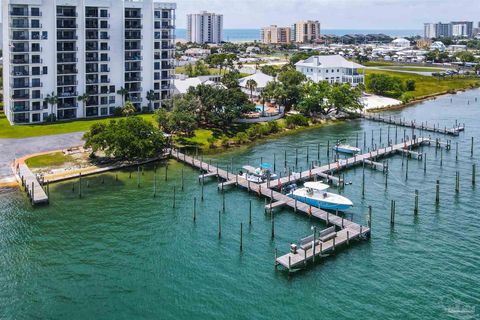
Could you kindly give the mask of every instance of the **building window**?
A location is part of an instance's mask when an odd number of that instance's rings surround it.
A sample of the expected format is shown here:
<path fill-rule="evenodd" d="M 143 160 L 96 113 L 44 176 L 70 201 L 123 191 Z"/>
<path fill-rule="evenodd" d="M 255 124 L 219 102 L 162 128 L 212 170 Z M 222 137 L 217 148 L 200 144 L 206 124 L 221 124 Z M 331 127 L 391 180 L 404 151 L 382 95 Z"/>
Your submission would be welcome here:
<path fill-rule="evenodd" d="M 42 40 L 47 40 L 48 38 L 48 32 L 46 31 L 42 31 Z"/>
<path fill-rule="evenodd" d="M 47 73 L 48 75 L 48 67 L 47 66 L 43 66 L 42 74 L 46 75 Z"/>
<path fill-rule="evenodd" d="M 111 86 L 110 87 L 110 93 L 115 93 L 115 86 L 113 85 Z"/>
<path fill-rule="evenodd" d="M 32 67 L 32 75 L 40 75 L 40 67 Z"/>

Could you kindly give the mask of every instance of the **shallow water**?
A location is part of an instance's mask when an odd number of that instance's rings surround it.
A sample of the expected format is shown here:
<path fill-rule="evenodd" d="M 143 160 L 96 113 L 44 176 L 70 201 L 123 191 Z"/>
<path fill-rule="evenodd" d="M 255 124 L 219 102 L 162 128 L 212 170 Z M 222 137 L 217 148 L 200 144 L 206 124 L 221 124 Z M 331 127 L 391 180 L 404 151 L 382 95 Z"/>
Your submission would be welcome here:
<path fill-rule="evenodd" d="M 479 190 L 471 185 L 471 165 L 478 162 L 480 151 L 476 142 L 474 156 L 470 157 L 470 138 L 480 141 L 480 101 L 474 102 L 480 90 L 451 96 L 447 96 L 390 114 L 420 121 L 432 121 L 451 127 L 457 119 L 466 125 L 466 132 L 453 139 L 453 151 L 443 153 L 443 167 L 433 147 L 424 147 L 427 157 L 427 173 L 420 162 L 410 159 L 408 180 L 405 179 L 406 164 L 399 155 L 389 158 L 390 172 L 386 190 L 384 173 L 366 170 L 366 199 L 361 196 L 362 168 L 345 171 L 345 179 L 353 183 L 340 192 L 352 200 L 356 206 L 345 215 L 364 225 L 369 204 L 373 207 L 372 238 L 339 251 L 336 255 L 291 276 L 273 267 L 275 247 L 281 255 L 288 250 L 289 243 L 309 234 L 311 225 L 323 227 L 322 223 L 286 209 L 276 212 L 275 239 L 271 240 L 271 220 L 263 211 L 264 200 L 242 190 L 230 189 L 225 193 L 226 212 L 221 214 L 222 238 L 218 239 L 218 212 L 222 206 L 222 196 L 217 191 L 215 180 L 209 180 L 204 187 L 204 202 L 200 201 L 201 189 L 197 179 L 198 171 L 169 160 L 168 178 L 165 182 L 165 164 L 160 162 L 157 172 L 157 196 L 153 197 L 154 168 L 145 168 L 137 188 L 137 172 L 119 171 L 119 181 L 115 181 L 115 172 L 83 179 L 83 193 L 80 199 L 77 184 L 72 192 L 72 181 L 50 186 L 51 202 L 49 206 L 32 209 L 22 192 L 2 190 L 0 197 L 0 318 L 97 319 L 160 318 L 164 319 L 193 318 L 280 318 L 369 319 L 403 318 L 441 319 L 458 317 L 459 306 L 478 317 L 480 312 L 480 261 L 480 228 L 478 224 Z M 298 148 L 298 167 L 307 168 L 306 149 L 309 145 L 309 161 L 316 160 L 319 142 L 322 164 L 327 162 L 326 145 L 344 137 L 354 145 L 357 133 L 363 148 L 363 131 L 367 133 L 367 148 L 371 145 L 372 129 L 375 143 L 380 145 L 379 134 L 382 127 L 382 144 L 387 140 L 388 125 L 357 120 L 302 132 L 207 158 L 225 168 L 233 163 L 234 172 L 244 164 L 257 165 L 261 162 L 272 162 L 275 153 L 277 170 L 284 165 L 284 150 L 288 151 L 288 166 L 295 165 L 295 148 Z M 390 202 L 393 198 L 397 203 L 396 225 L 390 229 Z M 441 180 L 441 205 L 435 206 L 435 182 Z M 415 188 L 420 190 L 419 216 L 413 214 Z M 455 194 L 455 171 L 461 174 L 460 194 Z M 240 225 L 244 222 L 243 253 L 239 252 Z M 196 223 L 193 223 L 193 197 L 198 199 Z M 249 200 L 253 206 L 252 225 L 248 225 Z M 458 140 L 460 160 L 455 161 L 455 144 Z M 398 128 L 398 141 L 403 137 L 403 129 Z M 184 190 L 181 189 L 182 168 L 184 172 Z M 175 209 L 172 201 L 175 186 Z M 394 127 L 389 136 L 394 140 Z"/>

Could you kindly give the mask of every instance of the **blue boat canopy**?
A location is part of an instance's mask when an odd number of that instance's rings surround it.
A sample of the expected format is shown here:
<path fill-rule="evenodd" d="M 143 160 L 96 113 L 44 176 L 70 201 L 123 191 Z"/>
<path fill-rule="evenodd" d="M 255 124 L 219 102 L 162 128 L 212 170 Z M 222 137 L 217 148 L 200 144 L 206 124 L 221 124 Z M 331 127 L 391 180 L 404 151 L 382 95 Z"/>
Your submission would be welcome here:
<path fill-rule="evenodd" d="M 266 169 L 271 169 L 272 167 L 272 165 L 268 163 L 264 163 L 260 164 L 260 167 Z"/>

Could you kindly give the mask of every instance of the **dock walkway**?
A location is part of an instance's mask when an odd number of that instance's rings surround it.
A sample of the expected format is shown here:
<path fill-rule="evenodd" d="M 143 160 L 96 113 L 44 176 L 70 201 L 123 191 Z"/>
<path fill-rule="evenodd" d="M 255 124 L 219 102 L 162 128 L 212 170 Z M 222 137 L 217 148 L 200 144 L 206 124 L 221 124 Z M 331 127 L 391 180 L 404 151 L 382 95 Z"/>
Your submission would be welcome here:
<path fill-rule="evenodd" d="M 31 200 L 32 205 L 35 205 L 44 203 L 48 203 L 49 199 L 37 178 L 28 167 L 25 163 L 19 163 L 17 169 L 17 175 L 20 181 L 21 185 L 25 187 L 26 192 Z"/>
<path fill-rule="evenodd" d="M 419 124 L 415 121 L 396 120 L 391 117 L 383 117 L 371 115 L 363 114 L 361 117 L 367 120 L 389 124 L 397 126 L 401 126 L 414 129 L 426 131 L 443 134 L 458 136 L 461 132 L 465 130 L 465 125 L 460 125 L 450 128 L 437 126 L 433 125 L 433 127 L 428 125 L 428 122 Z"/>
<path fill-rule="evenodd" d="M 222 189 L 228 185 L 235 185 L 256 193 L 259 195 L 270 199 L 270 203 L 265 206 L 265 210 L 272 210 L 276 208 L 286 206 L 290 207 L 296 212 L 301 212 L 322 221 L 327 225 L 335 225 L 338 230 L 334 238 L 320 243 L 308 250 L 298 249 L 296 253 L 290 252 L 275 259 L 275 264 L 290 270 L 306 265 L 308 261 L 322 258 L 335 250 L 336 246 L 348 245 L 351 240 L 368 238 L 370 234 L 370 228 L 354 222 L 335 214 L 309 205 L 305 203 L 291 198 L 276 190 L 284 184 L 292 183 L 301 180 L 308 180 L 316 177 L 323 177 L 330 180 L 336 179 L 341 184 L 341 179 L 331 174 L 365 162 L 371 163 L 378 158 L 411 149 L 431 141 L 426 138 L 417 138 L 417 139 L 404 142 L 359 155 L 355 155 L 351 158 L 338 160 L 337 162 L 322 166 L 314 167 L 309 170 L 298 173 L 291 173 L 285 177 L 259 184 L 248 181 L 237 174 L 221 169 L 194 157 L 189 156 L 176 149 L 172 149 L 170 154 L 174 159 L 192 166 L 203 172 L 198 179 L 215 176 L 224 180 L 218 187 Z"/>

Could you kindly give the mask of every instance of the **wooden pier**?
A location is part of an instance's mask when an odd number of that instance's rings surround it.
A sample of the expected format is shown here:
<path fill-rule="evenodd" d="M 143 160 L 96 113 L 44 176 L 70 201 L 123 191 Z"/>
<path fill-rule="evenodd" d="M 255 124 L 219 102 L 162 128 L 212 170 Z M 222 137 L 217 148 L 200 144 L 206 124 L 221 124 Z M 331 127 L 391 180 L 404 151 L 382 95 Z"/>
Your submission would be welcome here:
<path fill-rule="evenodd" d="M 457 125 L 451 128 L 437 126 L 433 125 L 433 127 L 428 125 L 428 122 L 418 124 L 416 121 L 406 121 L 401 119 L 397 120 L 392 118 L 391 116 L 387 118 L 373 115 L 362 114 L 362 118 L 372 121 L 380 122 L 397 126 L 401 126 L 414 129 L 449 135 L 458 136 L 461 132 L 465 130 L 465 125 Z"/>
<path fill-rule="evenodd" d="M 314 167 L 307 171 L 296 173 L 291 173 L 287 176 L 260 184 L 248 181 L 237 174 L 221 169 L 194 157 L 188 156 L 176 149 L 172 149 L 170 153 L 172 157 L 179 161 L 195 167 L 203 172 L 198 179 L 202 179 L 210 176 L 217 176 L 225 181 L 217 186 L 222 189 L 228 185 L 234 185 L 248 190 L 266 198 L 270 198 L 270 204 L 265 205 L 265 210 L 273 213 L 273 209 L 286 206 L 290 207 L 296 212 L 300 212 L 323 221 L 328 226 L 335 226 L 335 235 L 324 242 L 320 242 L 308 249 L 299 249 L 295 252 L 290 252 L 275 259 L 275 265 L 280 265 L 290 271 L 296 268 L 306 265 L 308 261 L 322 258 L 335 250 L 337 246 L 348 245 L 352 240 L 365 239 L 370 235 L 370 216 L 368 228 L 338 215 L 309 205 L 303 202 L 291 198 L 276 190 L 283 185 L 300 181 L 310 180 L 318 177 L 339 183 L 343 183 L 341 178 L 332 175 L 350 167 L 367 163 L 372 164 L 378 158 L 383 157 L 419 146 L 431 141 L 425 138 L 419 138 L 376 150 L 365 154 L 355 156 L 322 166 Z"/>
<path fill-rule="evenodd" d="M 42 204 L 44 203 L 48 203 L 49 199 L 37 178 L 31 171 L 25 163 L 19 163 L 17 169 L 17 176 L 20 181 L 21 185 L 25 188 L 25 190 L 31 201 L 32 205 Z"/>

